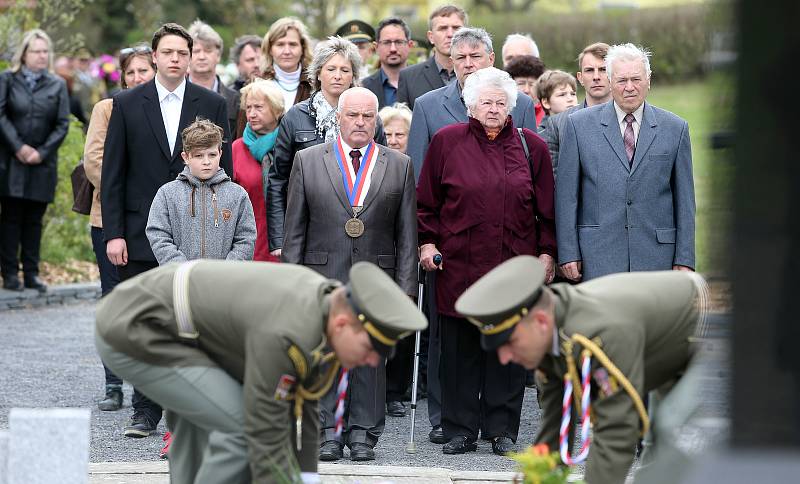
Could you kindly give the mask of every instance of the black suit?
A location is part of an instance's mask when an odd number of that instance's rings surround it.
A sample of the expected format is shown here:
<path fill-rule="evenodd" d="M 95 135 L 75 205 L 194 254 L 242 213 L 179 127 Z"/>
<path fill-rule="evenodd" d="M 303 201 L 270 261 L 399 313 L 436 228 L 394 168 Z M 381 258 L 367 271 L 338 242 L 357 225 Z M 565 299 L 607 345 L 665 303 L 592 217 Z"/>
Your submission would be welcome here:
<path fill-rule="evenodd" d="M 442 80 L 435 61 L 435 57 L 433 56 L 425 62 L 407 67 L 401 70 L 398 84 L 397 101 L 405 103 L 413 110 L 415 100 L 420 96 L 430 91 L 444 86 L 446 84 Z"/>
<path fill-rule="evenodd" d="M 231 140 L 226 100 L 218 94 L 186 81 L 179 125 L 173 154 L 169 152 L 169 145 L 154 79 L 135 88 L 121 92 L 115 96 L 104 147 L 101 198 L 104 241 L 122 237 L 126 241 L 128 253 L 128 265 L 118 267 L 121 281 L 158 266 L 145 234 L 150 207 L 158 189 L 164 184 L 175 179 L 183 169 L 181 131 L 199 116 L 210 120 L 223 128 L 225 140 Z M 134 414 L 141 413 L 156 423 L 161 419 L 161 408 L 135 390 L 133 398 Z M 223 144 L 221 165 L 229 176 L 233 175 L 230 141 Z"/>
<path fill-rule="evenodd" d="M 379 68 L 375 73 L 361 80 L 361 86 L 368 89 L 375 94 L 378 99 L 379 105 L 379 109 L 381 109 L 387 105 L 386 102 L 383 85 L 381 79 L 381 69 Z"/>
<path fill-rule="evenodd" d="M 235 90 L 224 85 L 218 75 L 217 77 L 218 89 L 218 94 L 224 97 L 227 104 L 228 119 L 229 125 L 229 132 L 233 135 L 232 142 L 236 137 L 238 121 L 238 116 L 240 108 L 240 94 L 238 90 Z"/>

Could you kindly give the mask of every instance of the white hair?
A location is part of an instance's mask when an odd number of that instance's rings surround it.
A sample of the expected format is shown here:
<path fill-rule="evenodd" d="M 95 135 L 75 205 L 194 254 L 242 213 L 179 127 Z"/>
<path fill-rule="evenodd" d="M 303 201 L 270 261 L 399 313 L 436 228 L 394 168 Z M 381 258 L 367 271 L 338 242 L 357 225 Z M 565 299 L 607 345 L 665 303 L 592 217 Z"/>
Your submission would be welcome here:
<path fill-rule="evenodd" d="M 516 106 L 518 92 L 516 83 L 507 72 L 493 67 L 488 67 L 479 70 L 469 75 L 466 80 L 462 90 L 462 94 L 465 104 L 469 108 L 473 108 L 477 106 L 479 95 L 486 89 L 500 89 L 504 91 L 506 95 L 506 102 L 509 112 Z"/>
<path fill-rule="evenodd" d="M 504 57 L 506 46 L 511 42 L 520 41 L 524 41 L 530 44 L 531 51 L 531 55 L 535 56 L 540 58 L 540 54 L 538 46 L 529 34 L 514 33 L 507 36 L 503 44 L 502 53 Z"/>
<path fill-rule="evenodd" d="M 641 61 L 645 70 L 648 79 L 651 75 L 651 71 L 649 59 L 652 54 L 649 50 L 630 43 L 625 44 L 620 44 L 610 47 L 605 58 L 605 63 L 607 75 L 610 80 L 612 79 L 614 62 L 619 60 L 626 61 Z"/>
<path fill-rule="evenodd" d="M 366 88 L 358 86 L 355 87 L 352 87 L 344 91 L 339 97 L 337 106 L 337 110 L 341 111 L 344 104 L 345 98 L 353 94 L 360 93 L 369 95 L 373 99 L 375 104 L 375 109 L 377 113 L 379 106 L 379 102 L 377 96 L 373 92 Z"/>

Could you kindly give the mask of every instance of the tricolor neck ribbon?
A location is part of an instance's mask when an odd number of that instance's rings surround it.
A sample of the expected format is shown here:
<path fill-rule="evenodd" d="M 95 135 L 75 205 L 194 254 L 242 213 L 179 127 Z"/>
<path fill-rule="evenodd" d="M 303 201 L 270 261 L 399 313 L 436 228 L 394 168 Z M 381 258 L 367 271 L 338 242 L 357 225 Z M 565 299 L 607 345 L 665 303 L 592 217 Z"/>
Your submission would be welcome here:
<path fill-rule="evenodd" d="M 582 414 L 581 423 L 580 450 L 577 456 L 573 458 L 569 452 L 569 431 L 572 407 L 573 385 L 568 373 L 564 379 L 564 386 L 565 390 L 562 402 L 562 416 L 559 439 L 560 455 L 563 463 L 569 466 L 583 462 L 587 457 L 589 452 L 590 442 L 589 432 L 590 428 L 590 386 L 591 358 L 588 354 L 584 354 L 582 361 L 582 385 L 581 408 Z"/>
<path fill-rule="evenodd" d="M 357 174 L 353 169 L 352 165 L 349 161 L 349 154 L 344 153 L 341 138 L 337 138 L 336 145 L 334 152 L 341 172 L 346 193 L 351 206 L 362 206 L 367 193 L 368 183 L 369 177 L 376 160 L 378 151 L 373 140 L 368 144 Z"/>
<path fill-rule="evenodd" d="M 334 418 L 335 423 L 334 430 L 335 436 L 338 438 L 342 435 L 345 409 L 345 403 L 349 378 L 349 373 L 347 369 L 343 369 L 340 378 L 337 388 L 337 397 Z"/>

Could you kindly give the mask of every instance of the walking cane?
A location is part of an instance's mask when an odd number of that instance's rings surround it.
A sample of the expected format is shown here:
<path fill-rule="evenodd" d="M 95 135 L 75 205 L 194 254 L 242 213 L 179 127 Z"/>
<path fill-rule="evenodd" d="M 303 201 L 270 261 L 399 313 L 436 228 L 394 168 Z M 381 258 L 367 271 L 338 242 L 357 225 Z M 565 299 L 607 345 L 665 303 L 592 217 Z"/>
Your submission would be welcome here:
<path fill-rule="evenodd" d="M 411 418 L 410 440 L 406 448 L 406 453 L 411 454 L 416 454 L 416 448 L 414 440 L 415 426 L 415 416 L 417 404 L 417 380 L 418 376 L 421 336 L 421 332 L 417 331 L 415 335 L 414 356 L 412 380 Z M 422 312 L 425 276 L 425 272 L 420 264 L 418 264 L 418 299 L 417 303 L 419 311 Z M 441 254 L 437 254 L 433 257 L 433 261 L 436 266 L 441 265 L 442 259 Z"/>

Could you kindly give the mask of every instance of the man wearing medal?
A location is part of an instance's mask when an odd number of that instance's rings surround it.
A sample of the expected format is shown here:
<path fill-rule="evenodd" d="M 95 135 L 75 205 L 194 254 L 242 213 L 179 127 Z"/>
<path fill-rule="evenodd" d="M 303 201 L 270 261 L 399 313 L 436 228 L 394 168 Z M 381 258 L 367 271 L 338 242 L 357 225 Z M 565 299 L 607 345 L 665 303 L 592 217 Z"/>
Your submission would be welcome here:
<path fill-rule="evenodd" d="M 341 132 L 336 140 L 300 151 L 296 155 L 289 180 L 282 261 L 304 265 L 327 277 L 347 282 L 349 268 L 358 261 L 369 261 L 380 267 L 411 297 L 417 292 L 417 239 L 415 183 L 410 159 L 405 155 L 374 142 L 379 100 L 367 89 L 355 86 L 340 95 L 337 116 Z M 377 368 L 359 368 L 350 372 L 346 413 L 341 436 L 334 432 L 334 411 L 336 404 L 336 385 L 320 400 L 321 434 L 320 459 L 330 461 L 342 459 L 344 446 L 349 447 L 351 460 L 374 460 L 374 447 L 384 427 L 385 387 L 385 366 L 383 360 Z"/>

